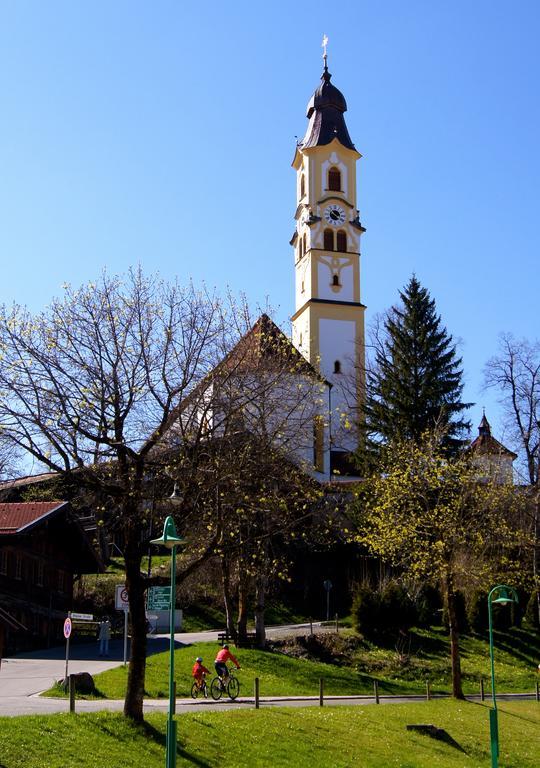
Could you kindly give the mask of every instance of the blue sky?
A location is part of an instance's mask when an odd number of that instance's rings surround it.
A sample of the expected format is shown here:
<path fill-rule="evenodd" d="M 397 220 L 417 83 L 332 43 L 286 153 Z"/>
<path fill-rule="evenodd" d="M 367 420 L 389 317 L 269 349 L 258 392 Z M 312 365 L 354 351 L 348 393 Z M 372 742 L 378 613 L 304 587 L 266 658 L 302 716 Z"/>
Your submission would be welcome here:
<path fill-rule="evenodd" d="M 459 341 L 464 361 L 467 399 L 478 403 L 470 413 L 476 428 L 484 404 L 497 434 L 502 432 L 495 396 L 481 392 L 483 364 L 496 351 L 498 334 L 506 330 L 531 339 L 538 336 L 538 291 L 540 142 L 538 97 L 540 5 L 532 0 L 509 5 L 498 0 L 439 2 L 281 2 L 181 3 L 162 0 L 101 2 L 0 0 L 0 251 L 3 267 L 0 300 L 42 309 L 67 281 L 75 285 L 96 277 L 104 267 L 114 274 L 140 262 L 145 270 L 245 291 L 252 303 L 270 301 L 284 326 L 293 311 L 293 254 L 288 242 L 294 229 L 295 181 L 291 167 L 295 138 L 306 130 L 305 106 L 321 75 L 321 37 L 329 35 L 329 68 L 348 101 L 347 125 L 360 153 L 359 205 L 364 226 L 362 292 L 369 318 L 391 305 L 413 272 L 431 292 L 449 332 Z"/>

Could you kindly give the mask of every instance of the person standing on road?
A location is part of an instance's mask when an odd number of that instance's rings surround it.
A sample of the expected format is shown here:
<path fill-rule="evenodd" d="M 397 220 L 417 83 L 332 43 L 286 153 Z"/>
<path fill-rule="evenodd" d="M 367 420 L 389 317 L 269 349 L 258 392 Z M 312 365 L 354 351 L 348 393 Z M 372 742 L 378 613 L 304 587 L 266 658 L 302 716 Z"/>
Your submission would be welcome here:
<path fill-rule="evenodd" d="M 99 629 L 98 639 L 99 643 L 99 656 L 109 656 L 109 643 L 111 631 L 111 625 L 107 617 L 103 617 L 105 618 L 100 622 Z"/>

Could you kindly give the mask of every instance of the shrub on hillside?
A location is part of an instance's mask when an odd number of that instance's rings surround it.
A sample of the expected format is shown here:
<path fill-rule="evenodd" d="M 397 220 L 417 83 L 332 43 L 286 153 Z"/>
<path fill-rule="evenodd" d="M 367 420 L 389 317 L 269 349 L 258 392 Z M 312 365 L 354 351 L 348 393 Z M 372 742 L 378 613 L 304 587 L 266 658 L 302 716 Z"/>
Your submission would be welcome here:
<path fill-rule="evenodd" d="M 415 599 L 418 626 L 427 627 L 434 625 L 439 625 L 441 621 L 442 606 L 443 606 L 441 594 L 438 588 L 430 584 L 425 584 L 420 587 Z"/>
<path fill-rule="evenodd" d="M 372 639 L 391 638 L 400 633 L 408 631 L 417 621 L 417 613 L 414 603 L 404 588 L 395 581 L 390 581 L 377 590 L 372 589 L 369 585 L 363 585 L 358 588 L 353 599 L 353 621 L 356 629 L 367 638 Z"/>
<path fill-rule="evenodd" d="M 536 629 L 540 629 L 540 624 L 538 610 L 538 605 L 537 601 L 538 597 L 538 590 L 533 590 L 531 593 L 527 603 L 525 612 L 524 619 L 529 627 Z"/>

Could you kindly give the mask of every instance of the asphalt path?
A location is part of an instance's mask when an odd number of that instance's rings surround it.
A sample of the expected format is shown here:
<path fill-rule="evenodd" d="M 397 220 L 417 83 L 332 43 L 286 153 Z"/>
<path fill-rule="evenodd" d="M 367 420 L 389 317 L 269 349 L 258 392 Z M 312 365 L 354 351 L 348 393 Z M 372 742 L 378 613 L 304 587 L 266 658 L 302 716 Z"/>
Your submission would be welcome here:
<path fill-rule="evenodd" d="M 65 644 L 48 649 L 39 650 L 2 659 L 0 666 L 0 708 L 4 708 L 2 702 L 6 699 L 31 696 L 49 689 L 55 682 L 64 678 L 65 672 Z M 112 639 L 109 646 L 109 656 L 105 658 L 98 657 L 98 642 L 79 644 L 71 641 L 68 673 L 88 672 L 93 675 L 121 665 L 123 661 L 123 639 Z M 197 642 L 217 642 L 218 631 L 175 634 L 175 646 L 180 647 Z M 269 637 L 291 634 L 304 634 L 310 628 L 310 624 L 299 624 L 271 628 L 267 630 Z M 169 635 L 148 636 L 148 655 L 152 655 L 169 649 Z M 321 631 L 320 624 L 312 624 L 317 631 Z"/>

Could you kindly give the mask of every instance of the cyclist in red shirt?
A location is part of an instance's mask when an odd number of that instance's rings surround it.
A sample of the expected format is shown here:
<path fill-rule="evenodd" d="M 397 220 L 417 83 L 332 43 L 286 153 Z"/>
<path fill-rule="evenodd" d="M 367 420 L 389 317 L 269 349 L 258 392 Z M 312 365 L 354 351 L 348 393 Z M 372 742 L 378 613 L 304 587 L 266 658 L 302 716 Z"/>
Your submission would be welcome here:
<path fill-rule="evenodd" d="M 214 663 L 217 675 L 222 679 L 225 684 L 228 680 L 228 672 L 226 662 L 230 660 L 235 665 L 237 669 L 241 669 L 237 660 L 229 650 L 229 645 L 224 645 L 217 655 Z"/>
<path fill-rule="evenodd" d="M 192 669 L 192 675 L 198 685 L 199 689 L 202 689 L 203 685 L 204 677 L 206 674 L 210 674 L 210 672 L 202 663 L 203 660 L 202 657 L 197 657 L 194 665 Z"/>

